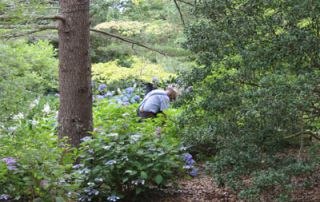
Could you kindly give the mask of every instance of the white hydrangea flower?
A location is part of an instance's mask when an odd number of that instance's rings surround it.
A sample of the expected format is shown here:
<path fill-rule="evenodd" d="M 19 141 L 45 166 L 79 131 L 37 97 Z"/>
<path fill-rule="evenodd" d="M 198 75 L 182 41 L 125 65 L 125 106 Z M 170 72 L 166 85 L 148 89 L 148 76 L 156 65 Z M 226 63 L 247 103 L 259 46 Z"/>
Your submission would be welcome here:
<path fill-rule="evenodd" d="M 10 132 L 12 132 L 16 131 L 17 127 L 9 127 L 8 130 Z"/>
<path fill-rule="evenodd" d="M 44 107 L 42 111 L 43 112 L 47 114 L 49 114 L 51 111 L 50 106 L 47 102 L 44 106 Z"/>
<path fill-rule="evenodd" d="M 20 120 L 24 118 L 24 114 L 20 112 L 19 113 L 13 116 L 13 120 Z"/>
<path fill-rule="evenodd" d="M 35 120 L 32 120 L 31 123 L 33 125 L 37 125 L 39 122 Z"/>
<path fill-rule="evenodd" d="M 30 111 L 32 109 L 39 104 L 40 100 L 40 97 L 36 98 L 33 102 L 30 103 L 29 107 Z"/>

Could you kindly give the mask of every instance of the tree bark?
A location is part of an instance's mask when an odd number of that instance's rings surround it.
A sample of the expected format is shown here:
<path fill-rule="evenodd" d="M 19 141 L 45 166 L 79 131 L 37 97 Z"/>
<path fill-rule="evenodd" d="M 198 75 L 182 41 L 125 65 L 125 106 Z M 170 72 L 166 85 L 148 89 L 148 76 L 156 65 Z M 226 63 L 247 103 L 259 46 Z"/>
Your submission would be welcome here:
<path fill-rule="evenodd" d="M 91 130 L 92 132 L 92 101 L 91 78 L 91 64 L 89 56 L 89 0 L 60 0 L 61 16 L 64 20 L 60 20 L 59 25 L 59 82 L 60 104 L 58 119 L 59 127 L 59 137 L 67 136 L 70 144 L 75 147 L 78 147 L 80 143 L 80 139 L 88 135 Z"/>

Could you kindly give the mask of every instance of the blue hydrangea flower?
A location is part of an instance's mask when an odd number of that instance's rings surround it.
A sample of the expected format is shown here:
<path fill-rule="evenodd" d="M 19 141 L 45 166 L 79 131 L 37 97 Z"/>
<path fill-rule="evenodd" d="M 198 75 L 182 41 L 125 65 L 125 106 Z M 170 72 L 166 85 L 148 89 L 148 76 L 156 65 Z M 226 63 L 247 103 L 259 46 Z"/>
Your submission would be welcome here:
<path fill-rule="evenodd" d="M 84 142 L 88 141 L 92 139 L 90 136 L 87 136 L 80 139 L 83 143 Z"/>
<path fill-rule="evenodd" d="M 108 197 L 107 200 L 110 201 L 114 202 L 120 199 L 121 198 L 115 195 L 112 195 Z"/>
<path fill-rule="evenodd" d="M 101 84 L 100 86 L 99 84 L 98 91 L 102 91 L 108 86 L 105 84 Z"/>
<path fill-rule="evenodd" d="M 134 88 L 133 87 L 129 87 L 125 89 L 126 93 L 131 94 L 134 92 Z"/>
<path fill-rule="evenodd" d="M 109 91 L 104 95 L 107 97 L 112 97 L 113 95 L 113 93 Z"/>
<path fill-rule="evenodd" d="M 106 162 L 105 165 L 111 165 L 116 164 L 116 160 L 110 160 Z"/>
<path fill-rule="evenodd" d="M 9 195 L 5 194 L 1 194 L 0 196 L 0 200 L 7 200 L 11 197 Z"/>
<path fill-rule="evenodd" d="M 184 165 L 183 168 L 189 170 L 187 169 L 191 169 L 193 167 L 189 165 Z"/>
<path fill-rule="evenodd" d="M 76 169 L 77 169 L 84 166 L 83 164 L 76 164 L 71 168 Z"/>
<path fill-rule="evenodd" d="M 134 96 L 134 100 L 137 102 L 141 100 L 139 99 L 141 99 L 139 95 L 135 95 L 137 96 Z"/>
<path fill-rule="evenodd" d="M 129 98 L 127 96 L 123 96 L 125 97 L 122 97 L 122 101 L 125 102 L 129 102 Z"/>
<path fill-rule="evenodd" d="M 199 169 L 197 168 L 193 168 L 191 172 L 189 174 L 194 177 L 198 175 L 198 173 Z"/>
<path fill-rule="evenodd" d="M 97 97 L 96 95 L 97 99 L 102 99 L 106 98 L 102 95 L 97 95 Z"/>
<path fill-rule="evenodd" d="M 185 153 L 183 156 L 183 157 L 186 162 L 192 160 L 192 155 L 189 153 Z"/>
<path fill-rule="evenodd" d="M 117 96 L 116 101 L 118 104 L 122 103 L 122 101 L 120 97 L 118 97 Z"/>
<path fill-rule="evenodd" d="M 196 162 L 192 159 L 188 160 L 186 162 L 187 165 L 192 165 Z"/>

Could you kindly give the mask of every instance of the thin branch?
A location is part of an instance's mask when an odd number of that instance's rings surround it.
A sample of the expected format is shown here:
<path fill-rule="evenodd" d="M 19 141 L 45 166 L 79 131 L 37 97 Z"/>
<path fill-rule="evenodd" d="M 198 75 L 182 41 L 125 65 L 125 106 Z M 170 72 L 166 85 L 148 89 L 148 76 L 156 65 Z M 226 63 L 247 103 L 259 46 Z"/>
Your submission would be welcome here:
<path fill-rule="evenodd" d="M 185 22 L 181 11 L 178 2 L 177 4 L 177 0 L 173 0 L 178 11 L 179 12 L 180 18 L 184 27 L 185 27 Z"/>
<path fill-rule="evenodd" d="M 27 15 L 23 16 L 12 16 L 0 15 L 0 19 L 5 19 L 3 20 L 12 19 L 25 19 L 25 18 L 37 20 L 42 20 L 40 19 L 47 20 L 60 20 L 64 22 L 67 20 L 62 16 L 61 15 L 51 16 L 25 16 Z"/>
<path fill-rule="evenodd" d="M 55 29 L 53 28 L 57 29 L 57 26 L 43 25 L 0 25 L 0 29 Z"/>
<path fill-rule="evenodd" d="M 244 80 L 239 80 L 239 83 L 242 84 L 248 85 L 256 87 L 262 87 L 262 86 L 256 83 L 249 82 Z"/>
<path fill-rule="evenodd" d="M 11 34 L 4 35 L 1 37 L 8 39 L 12 38 L 16 38 L 20 37 L 25 36 L 39 32 L 47 30 L 54 30 L 58 29 L 57 26 L 38 26 L 36 29 L 30 30 L 26 32 L 23 32 Z"/>
<path fill-rule="evenodd" d="M 158 53 L 162 55 L 166 56 L 166 54 L 160 51 L 153 48 L 147 46 L 139 42 L 129 39 L 123 37 L 118 35 L 114 34 L 99 30 L 95 29 L 92 29 L 91 27 L 90 31 L 98 33 L 112 37 L 118 39 L 122 41 L 136 45 L 147 49 Z"/>
<path fill-rule="evenodd" d="M 51 29 L 58 29 L 58 27 L 56 26 L 18 26 L 8 25 L 2 26 L 0 24 L 0 29 L 24 29 L 29 28 L 33 30 L 31 30 L 26 32 L 14 34 L 12 35 L 9 34 L 2 37 L 6 38 L 14 38 L 24 36 L 38 32 Z M 91 28 L 90 27 L 90 31 L 98 33 L 115 38 L 122 41 L 129 43 L 133 45 L 136 45 L 144 48 L 158 53 L 162 55 L 166 56 L 168 55 L 163 52 L 158 50 L 150 47 L 139 42 L 135 41 L 131 39 L 125 38 L 121 36 L 103 31 Z"/>
<path fill-rule="evenodd" d="M 190 6 L 194 6 L 195 5 L 191 3 L 183 0 L 176 0 L 182 3 L 186 4 Z"/>
<path fill-rule="evenodd" d="M 286 137 L 284 137 L 284 139 L 288 139 L 302 135 L 309 135 L 318 140 L 320 140 L 320 134 L 317 132 L 313 132 L 309 130 L 305 130 L 307 131 L 302 131 Z"/>
<path fill-rule="evenodd" d="M 34 19 L 52 20 L 59 20 L 63 22 L 67 21 L 66 20 L 65 17 L 64 17 L 60 15 L 55 15 L 57 16 L 39 16 Z"/>

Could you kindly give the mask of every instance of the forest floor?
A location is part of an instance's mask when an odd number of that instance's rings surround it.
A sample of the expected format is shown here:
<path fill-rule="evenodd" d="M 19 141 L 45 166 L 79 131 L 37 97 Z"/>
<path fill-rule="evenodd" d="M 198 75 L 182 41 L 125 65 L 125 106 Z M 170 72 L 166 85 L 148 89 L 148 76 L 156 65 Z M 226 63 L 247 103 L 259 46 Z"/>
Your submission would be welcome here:
<path fill-rule="evenodd" d="M 237 198 L 237 194 L 230 189 L 218 186 L 211 178 L 213 177 L 206 175 L 203 171 L 199 176 L 189 179 L 179 179 L 176 185 L 172 185 L 167 188 L 163 190 L 162 189 L 163 193 L 158 196 L 160 197 L 153 197 L 153 199 L 147 200 L 143 200 L 150 202 L 239 202 L 243 202 L 246 200 L 241 200 Z M 298 189 L 291 194 L 292 202 L 320 202 L 320 169 L 318 169 L 311 177 L 307 178 L 313 181 L 314 185 L 307 189 L 302 187 Z M 275 189 L 270 192 L 267 192 L 261 195 L 260 199 L 256 200 L 259 202 L 272 202 L 277 200 L 272 199 L 274 195 L 277 191 Z M 303 175 L 299 178 L 295 178 L 292 183 L 300 185 L 306 179 Z"/>

